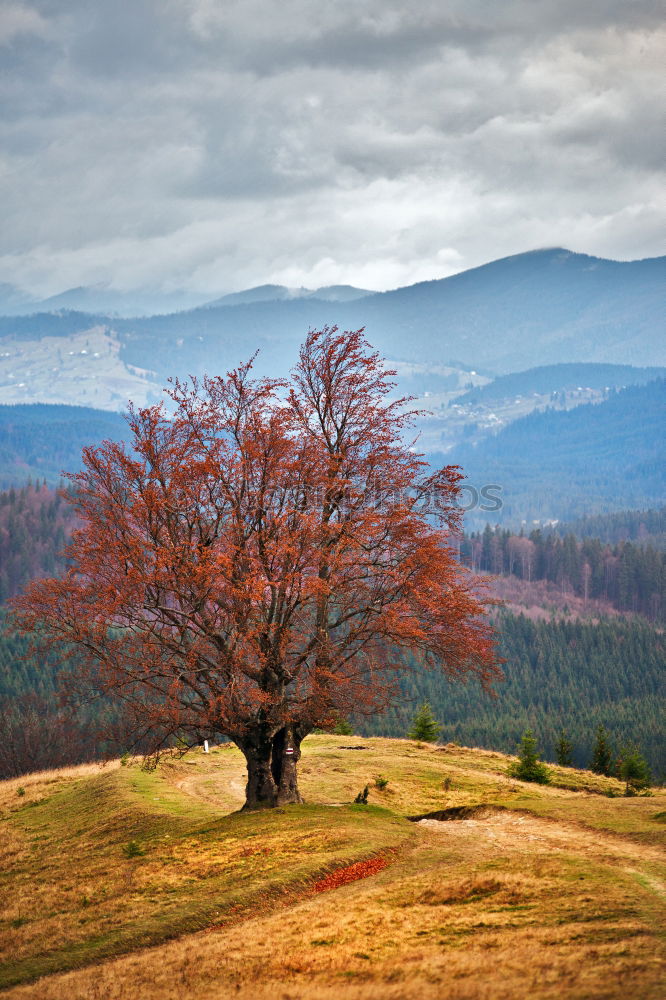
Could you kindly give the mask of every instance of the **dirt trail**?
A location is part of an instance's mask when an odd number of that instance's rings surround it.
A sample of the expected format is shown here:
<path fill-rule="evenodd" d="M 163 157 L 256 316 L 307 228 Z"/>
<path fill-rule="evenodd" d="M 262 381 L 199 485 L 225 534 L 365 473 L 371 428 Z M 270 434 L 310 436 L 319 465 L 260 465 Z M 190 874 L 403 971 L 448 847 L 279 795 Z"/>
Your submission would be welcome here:
<path fill-rule="evenodd" d="M 235 811 L 245 802 L 245 792 L 244 783 L 239 779 L 232 778 L 222 781 L 216 781 L 214 787 L 206 787 L 206 781 L 210 781 L 210 775 L 206 774 L 179 775 L 172 779 L 173 784 L 182 792 L 190 797 L 198 799 L 216 807 Z"/>
<path fill-rule="evenodd" d="M 579 854 L 603 861 L 626 863 L 665 862 L 665 851 L 652 845 L 642 845 L 620 836 L 557 821 L 519 813 L 508 810 L 494 811 L 491 808 L 470 818 L 445 821 L 424 818 L 417 824 L 443 837 L 476 846 L 481 851 L 486 852 L 494 846 L 505 849 L 514 847 L 522 852 L 541 853 L 548 850 Z M 664 893 L 665 886 L 652 878 L 653 885 Z"/>

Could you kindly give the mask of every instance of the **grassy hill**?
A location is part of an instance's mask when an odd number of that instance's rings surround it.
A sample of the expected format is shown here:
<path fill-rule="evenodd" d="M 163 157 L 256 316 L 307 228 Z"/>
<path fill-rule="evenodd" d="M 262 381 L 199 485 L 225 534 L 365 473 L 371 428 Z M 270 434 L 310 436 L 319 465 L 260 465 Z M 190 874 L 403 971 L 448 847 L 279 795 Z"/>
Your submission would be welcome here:
<path fill-rule="evenodd" d="M 584 997 L 660 996 L 659 934 L 664 871 L 662 850 L 666 792 L 633 798 L 617 797 L 619 782 L 580 771 L 553 768 L 553 786 L 527 785 L 506 777 L 508 758 L 490 751 L 426 746 L 403 740 L 312 735 L 304 744 L 301 787 L 309 804 L 257 814 L 239 814 L 244 778 L 243 759 L 233 746 L 188 755 L 148 773 L 133 762 L 41 773 L 1 783 L 0 889 L 2 900 L 0 983 L 11 997 L 118 1000 L 213 997 L 376 1000 Z M 370 806 L 349 804 L 365 782 L 371 785 Z M 373 784 L 377 774 L 389 779 L 383 792 Z M 409 821 L 435 811 L 441 820 Z"/>

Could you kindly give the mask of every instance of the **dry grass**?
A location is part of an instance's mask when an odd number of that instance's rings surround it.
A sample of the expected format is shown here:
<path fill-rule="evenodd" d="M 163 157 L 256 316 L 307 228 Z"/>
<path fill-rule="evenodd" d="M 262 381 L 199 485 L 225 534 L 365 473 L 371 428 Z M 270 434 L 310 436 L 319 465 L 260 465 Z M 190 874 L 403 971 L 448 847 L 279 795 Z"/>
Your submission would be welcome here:
<path fill-rule="evenodd" d="M 120 767 L 120 763 L 117 759 L 108 762 L 83 764 L 27 774 L 17 778 L 13 778 L 0 781 L 0 808 L 4 810 L 12 806 L 19 788 L 23 788 L 28 792 L 42 792 L 55 784 L 72 779 L 107 773 Z"/>
<path fill-rule="evenodd" d="M 0 826 L 0 894 L 3 916 L 0 926 L 0 952 L 4 956 L 0 985 L 81 964 L 210 925 L 283 893 L 301 896 L 303 884 L 334 865 L 356 860 L 414 835 L 413 828 L 403 820 L 373 809 L 362 813 L 358 807 L 336 810 L 336 824 L 328 822 L 329 809 L 307 806 L 295 811 L 225 816 L 208 801 L 185 793 L 179 785 L 188 780 L 185 763 L 147 774 L 137 767 L 109 769 L 43 779 L 24 786 L 12 781 L 2 788 L 3 822 Z M 225 767 L 228 757 L 220 754 L 221 771 L 237 774 L 238 760 Z M 196 760 L 204 783 L 212 762 Z M 130 841 L 135 845 L 136 857 L 127 857 Z M 17 796 L 18 787 L 26 787 L 26 796 Z"/>
<path fill-rule="evenodd" d="M 491 859 L 463 829 L 465 823 L 452 823 L 461 833 L 461 840 L 427 829 L 403 859 L 377 876 L 269 915 L 206 934 L 200 934 L 106 964 L 9 992 L 12 997 L 39 997 L 45 1000 L 127 1000 L 141 995 L 142 1000 L 193 1000 L 200 995 L 237 996 L 242 1000 L 289 997 L 295 1000 L 326 998 L 449 998 L 586 997 L 621 997 L 630 986 L 634 997 L 659 997 L 660 971 L 654 925 L 657 916 L 649 892 L 641 892 L 631 875 L 588 859 L 583 864 L 572 854 L 553 857 L 535 852 L 526 858 L 519 842 L 500 843 Z"/>
<path fill-rule="evenodd" d="M 25 801 L 17 809 L 7 782 L 0 790 L 5 822 L 1 825 L 10 916 L 1 925 L 10 965 L 6 983 L 60 968 L 87 967 L 11 989 L 7 995 L 52 1000 L 156 1000 L 210 996 L 252 998 L 395 1000 L 540 997 L 621 997 L 628 989 L 640 999 L 660 996 L 658 943 L 665 873 L 659 840 L 666 795 L 621 800 L 566 788 L 528 786 L 505 778 L 507 757 L 453 746 L 445 750 L 399 741 L 314 736 L 305 743 L 302 788 L 312 805 L 264 814 L 221 817 L 215 801 L 232 809 L 242 790 L 242 761 L 234 749 L 188 758 L 151 776 L 132 768 L 68 776 L 60 789 L 34 807 Z M 309 888 L 316 872 L 397 848 L 388 867 L 365 880 L 313 896 Z M 407 824 L 400 816 L 481 803 L 488 808 L 461 822 Z M 386 790 L 371 789 L 371 800 L 387 809 L 342 806 L 379 772 L 390 778 Z M 147 854 L 130 861 L 120 850 L 131 839 L 139 839 Z M 604 779 L 574 771 L 568 780 L 604 790 Z M 22 904 L 29 922 L 15 926 L 14 910 Z M 101 956 L 132 950 L 131 954 L 91 966 Z M 181 937 L 145 950 L 134 949 L 175 934 Z M 35 797 L 50 790 L 34 781 Z M 367 750 L 341 750 L 357 743 Z M 208 930 L 182 935 L 197 926 Z"/>

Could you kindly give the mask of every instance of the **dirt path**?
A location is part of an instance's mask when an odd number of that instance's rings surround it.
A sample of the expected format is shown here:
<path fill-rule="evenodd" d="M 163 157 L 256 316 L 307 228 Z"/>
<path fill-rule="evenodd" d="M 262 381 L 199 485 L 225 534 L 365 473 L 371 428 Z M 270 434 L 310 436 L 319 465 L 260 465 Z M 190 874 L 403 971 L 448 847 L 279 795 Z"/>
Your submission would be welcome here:
<path fill-rule="evenodd" d="M 245 789 L 243 781 L 239 778 L 226 776 L 216 779 L 208 788 L 206 784 L 211 782 L 210 774 L 195 773 L 175 776 L 172 780 L 175 787 L 188 796 L 198 799 L 223 810 L 235 811 L 241 807 L 245 800 Z"/>
<path fill-rule="evenodd" d="M 626 900 L 609 872 L 605 883 L 593 882 L 582 891 L 567 876 L 566 865 L 544 875 L 534 872 L 534 855 L 556 853 L 587 857 L 632 873 L 656 890 L 656 880 L 637 870 L 638 862 L 663 858 L 658 848 L 530 815 L 482 807 L 469 819 L 442 821 L 423 819 L 416 824 L 423 835 L 417 850 L 427 850 L 423 864 L 387 865 L 383 857 L 332 872 L 301 900 L 245 921 L 234 922 L 109 961 L 97 967 L 81 969 L 12 990 L 10 996 L 27 1000 L 197 1000 L 204 996 L 260 1000 L 509 1000 L 530 995 L 539 1000 L 572 1000 L 583 996 L 603 1000 L 622 1000 L 627 994 L 651 1000 L 659 997 L 659 960 L 649 923 L 625 909 Z M 493 854 L 508 859 L 507 871 L 489 874 L 482 863 Z M 488 902 L 469 895 L 470 889 L 491 882 Z"/>
<path fill-rule="evenodd" d="M 570 853 L 592 857 L 597 861 L 638 864 L 648 862 L 664 863 L 666 856 L 664 850 L 651 845 L 641 845 L 627 838 L 562 822 L 511 811 L 488 808 L 470 818 L 445 821 L 423 818 L 417 824 L 442 837 L 476 847 L 482 853 L 494 848 L 515 848 L 527 853 L 542 853 L 546 850 Z M 666 887 L 656 879 L 651 879 L 654 889 L 663 893 Z"/>

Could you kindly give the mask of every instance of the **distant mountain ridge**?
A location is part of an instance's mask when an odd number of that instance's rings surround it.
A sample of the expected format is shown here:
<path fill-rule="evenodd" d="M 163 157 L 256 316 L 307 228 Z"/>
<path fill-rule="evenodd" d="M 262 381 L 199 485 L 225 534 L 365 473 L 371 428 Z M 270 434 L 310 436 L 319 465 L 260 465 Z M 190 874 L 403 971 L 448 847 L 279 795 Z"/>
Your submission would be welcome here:
<path fill-rule="evenodd" d="M 297 299 L 249 304 L 238 308 L 201 308 L 189 313 L 120 324 L 119 331 L 126 339 L 126 357 L 131 363 L 144 366 L 158 346 L 174 371 L 186 349 L 199 370 L 219 358 L 218 368 L 227 369 L 260 347 L 259 368 L 274 371 L 277 364 L 285 368 L 285 353 L 294 354 L 308 328 L 335 324 L 342 329 L 365 327 L 369 340 L 389 359 L 478 366 L 502 374 L 539 365 L 577 361 L 666 366 L 666 343 L 662 335 L 666 258 L 631 262 L 606 261 L 562 250 L 547 250 L 510 257 L 440 280 L 425 282 L 333 306 L 318 299 Z M 168 348 L 182 338 L 178 350 Z"/>
<path fill-rule="evenodd" d="M 362 289 L 347 285 L 326 286 L 312 290 L 303 287 L 295 288 L 280 285 L 269 284 L 225 295 L 215 300 L 205 303 L 205 308 L 215 308 L 221 306 L 245 305 L 261 302 L 289 301 L 295 299 L 317 299 L 329 302 L 344 302 L 353 301 L 377 293 L 370 290 Z"/>
<path fill-rule="evenodd" d="M 425 282 L 375 296 L 365 301 L 368 330 L 373 330 L 373 310 L 388 314 L 381 343 L 391 356 L 401 357 L 411 343 L 426 353 L 477 364 L 503 374 L 529 367 L 575 361 L 654 365 L 666 365 L 666 344 L 663 337 L 663 313 L 666 272 L 666 257 L 627 262 L 606 260 L 559 249 L 529 252 L 499 260 L 438 281 Z"/>
<path fill-rule="evenodd" d="M 9 284 L 0 284 L 0 315 L 13 316 L 23 316 L 41 313 L 57 313 L 63 311 L 75 311 L 110 317 L 144 316 L 190 310 L 205 303 L 209 296 L 185 291 L 163 292 L 142 291 L 124 292 L 113 288 L 107 283 L 103 282 L 94 285 L 73 287 L 43 299 L 37 298 Z"/>
<path fill-rule="evenodd" d="M 183 291 L 165 292 L 142 290 L 123 292 L 103 282 L 90 286 L 73 287 L 43 299 L 31 296 L 10 284 L 0 284 L 0 315 L 21 316 L 64 311 L 82 312 L 92 315 L 106 315 L 110 318 L 129 318 L 189 311 L 196 308 L 240 305 L 261 302 L 285 301 L 300 298 L 317 298 L 323 301 L 338 302 L 353 301 L 376 292 L 347 285 L 326 286 L 315 289 L 268 284 L 232 293 L 210 300 L 208 295 Z"/>
<path fill-rule="evenodd" d="M 542 366 L 497 377 L 491 382 L 474 388 L 456 398 L 458 404 L 483 402 L 488 403 L 521 394 L 554 392 L 582 388 L 602 389 L 644 383 L 666 376 L 666 367 L 643 368 L 626 365 L 583 363 L 564 363 L 557 365 Z"/>
<path fill-rule="evenodd" d="M 337 288 L 304 293 L 276 286 L 260 287 L 189 311 L 127 319 L 75 311 L 0 317 L 0 349 L 4 339 L 27 344 L 22 354 L 29 372 L 30 351 L 37 352 L 42 337 L 68 337 L 102 326 L 118 344 L 118 359 L 127 369 L 147 371 L 157 391 L 169 376 L 226 372 L 259 351 L 254 370 L 259 374 L 285 374 L 296 359 L 298 348 L 309 329 L 337 325 L 341 330 L 364 327 L 369 340 L 386 358 L 401 363 L 453 368 L 494 376 L 542 366 L 577 363 L 666 366 L 666 339 L 663 334 L 666 257 L 628 262 L 610 261 L 557 249 L 515 255 L 439 280 L 424 282 L 387 292 L 364 294 L 362 289 Z M 29 381 L 22 376 L 27 400 L 31 398 Z M 336 298 L 325 302 L 323 294 Z"/>

